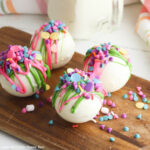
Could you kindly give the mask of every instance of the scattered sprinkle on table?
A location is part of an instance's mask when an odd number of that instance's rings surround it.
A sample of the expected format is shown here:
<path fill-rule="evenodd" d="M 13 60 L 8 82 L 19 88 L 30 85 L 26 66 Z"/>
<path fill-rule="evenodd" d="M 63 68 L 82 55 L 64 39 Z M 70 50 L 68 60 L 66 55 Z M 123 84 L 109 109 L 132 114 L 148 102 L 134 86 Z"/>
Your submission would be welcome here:
<path fill-rule="evenodd" d="M 31 112 L 35 110 L 35 106 L 32 104 L 28 105 L 26 105 L 26 110 L 27 112 Z"/>
<path fill-rule="evenodd" d="M 20 111 L 24 114 L 27 112 L 26 109 L 27 108 L 22 108 L 22 111 Z"/>
<path fill-rule="evenodd" d="M 146 110 L 150 107 L 146 104 L 145 103 L 143 109 Z"/>
<path fill-rule="evenodd" d="M 53 120 L 50 120 L 48 123 L 49 125 L 53 125 Z"/>
<path fill-rule="evenodd" d="M 142 117 L 141 113 L 140 115 L 139 113 L 136 118 L 139 119 L 143 118 Z"/>
<path fill-rule="evenodd" d="M 77 128 L 79 126 L 76 124 L 71 126 L 74 128 Z"/>
<path fill-rule="evenodd" d="M 126 126 L 122 129 L 126 132 L 130 131 L 129 130 L 129 127 Z"/>
<path fill-rule="evenodd" d="M 126 112 L 125 114 L 124 112 L 121 116 L 121 118 L 125 119 L 126 118 L 127 118 Z"/>
<path fill-rule="evenodd" d="M 39 94 L 34 94 L 34 96 L 37 100 L 39 98 Z"/>
<path fill-rule="evenodd" d="M 107 94 L 107 97 L 111 97 L 111 93 L 109 91 Z"/>
<path fill-rule="evenodd" d="M 126 95 L 125 93 L 123 96 L 123 99 L 127 99 L 128 97 L 127 93 Z"/>
<path fill-rule="evenodd" d="M 104 130 L 105 129 L 105 125 L 101 124 L 100 127 L 100 129 Z"/>
<path fill-rule="evenodd" d="M 110 133 L 112 132 L 112 128 L 107 128 L 107 132 Z"/>
<path fill-rule="evenodd" d="M 139 139 L 140 137 L 140 135 L 136 133 L 134 136 L 134 138 Z"/>
<path fill-rule="evenodd" d="M 109 141 L 111 142 L 115 142 L 115 138 L 114 137 L 110 137 Z"/>
<path fill-rule="evenodd" d="M 142 102 L 137 102 L 136 105 L 137 108 L 142 109 L 144 107 L 144 103 Z"/>

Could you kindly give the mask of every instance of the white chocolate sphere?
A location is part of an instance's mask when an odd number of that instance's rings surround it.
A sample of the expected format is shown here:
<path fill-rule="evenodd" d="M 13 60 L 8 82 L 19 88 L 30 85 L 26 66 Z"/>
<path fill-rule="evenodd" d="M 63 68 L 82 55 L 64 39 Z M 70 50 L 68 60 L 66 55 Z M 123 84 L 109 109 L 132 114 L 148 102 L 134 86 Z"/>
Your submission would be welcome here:
<path fill-rule="evenodd" d="M 23 47 L 19 45 L 10 45 L 7 50 L 0 53 L 0 83 L 3 89 L 8 93 L 15 96 L 21 97 L 25 97 L 30 96 L 34 94 L 42 88 L 42 90 L 46 90 L 46 87 L 48 87 L 48 85 L 46 85 L 46 81 L 50 76 L 50 71 L 49 67 L 42 62 L 42 58 L 41 54 L 37 51 L 33 51 L 29 49 L 25 46 Z"/>
<path fill-rule="evenodd" d="M 113 56 L 113 55 L 110 56 L 112 60 L 110 62 L 109 60 L 109 56 L 104 59 L 103 61 L 107 61 L 107 63 L 102 63 L 103 67 L 100 67 L 101 63 L 100 64 L 96 64 L 98 65 L 96 69 L 94 69 L 94 66 L 97 60 L 100 61 L 101 61 L 99 55 L 100 54 L 97 54 L 96 58 L 93 59 L 93 70 L 89 72 L 93 72 L 96 75 L 100 76 L 100 80 L 102 81 L 103 87 L 104 87 L 106 91 L 111 92 L 117 91 L 118 90 L 125 86 L 125 85 L 128 81 L 131 75 L 131 64 L 129 63 L 127 58 L 123 56 L 122 57 L 119 51 L 118 53 L 115 49 L 114 51 L 116 51 L 117 55 L 119 55 L 119 57 L 117 56 Z M 90 64 L 91 60 L 92 56 L 91 58 L 85 58 L 90 60 L 86 61 L 88 60 L 85 60 L 83 70 L 87 72 L 88 71 L 89 71 Z M 123 52 L 126 53 L 124 50 L 125 49 L 121 49 L 122 54 Z M 94 47 L 92 51 L 94 51 L 95 48 Z"/>
<path fill-rule="evenodd" d="M 21 80 L 25 86 L 26 88 L 26 93 L 23 94 L 18 92 L 11 88 L 11 84 L 8 82 L 4 76 L 0 75 L 0 83 L 3 89 L 8 93 L 15 96 L 21 97 L 25 97 L 30 96 L 36 93 L 36 91 L 37 91 L 39 90 L 35 81 L 31 73 L 29 71 L 28 76 L 29 76 L 34 87 L 34 92 L 33 92 L 30 84 L 26 77 L 23 75 L 18 75 Z M 17 79 L 16 78 L 15 76 L 14 78 L 14 82 L 18 84 L 20 86 L 21 86 Z"/>
<path fill-rule="evenodd" d="M 99 96 L 94 96 L 94 100 L 93 101 L 90 97 L 90 99 L 85 99 L 84 97 L 84 100 L 80 103 L 75 112 L 76 113 L 71 113 L 71 109 L 74 104 L 77 101 L 75 100 L 70 101 L 59 113 L 59 102 L 60 98 L 59 96 L 56 100 L 55 108 L 59 116 L 63 118 L 65 120 L 72 123 L 82 123 L 87 122 L 93 119 L 99 112 L 103 104 L 103 100 L 98 97 Z M 74 94 L 73 92 L 72 95 Z"/>
<path fill-rule="evenodd" d="M 60 117 L 69 122 L 76 123 L 83 123 L 92 120 L 99 112 L 103 104 L 103 99 L 107 94 L 102 85 L 100 80 L 94 77 L 90 74 L 78 69 L 68 69 L 66 74 L 65 72 L 63 76 L 60 77 L 60 79 L 59 84 L 56 86 L 55 91 L 52 98 L 52 106 L 55 107 L 56 111 Z"/>
<path fill-rule="evenodd" d="M 52 40 L 52 45 L 49 44 L 49 46 L 51 50 L 51 64 L 52 68 L 50 66 L 50 69 L 53 69 L 59 68 L 67 64 L 71 59 L 75 51 L 75 44 L 73 39 L 71 35 L 68 31 L 69 30 L 65 29 L 65 32 L 60 31 L 54 32 L 44 31 L 44 29 L 41 29 L 39 34 L 40 35 L 38 40 L 37 41 L 37 45 L 33 46 L 36 43 L 37 35 L 35 37 L 33 34 L 31 41 L 31 47 L 33 50 L 37 50 L 41 52 L 43 59 L 44 62 L 49 65 L 48 62 L 48 47 L 47 49 L 45 42 L 41 47 L 42 40 Z M 54 33 L 55 34 L 56 32 L 57 36 L 56 40 L 54 40 L 50 37 L 48 35 L 48 39 L 47 37 L 43 36 L 43 31 L 45 35 L 45 33 L 50 35 Z M 55 57 L 56 55 L 57 53 L 57 58 Z M 42 25 L 44 26 L 43 28 L 46 26 Z M 57 63 L 56 61 L 57 59 Z"/>

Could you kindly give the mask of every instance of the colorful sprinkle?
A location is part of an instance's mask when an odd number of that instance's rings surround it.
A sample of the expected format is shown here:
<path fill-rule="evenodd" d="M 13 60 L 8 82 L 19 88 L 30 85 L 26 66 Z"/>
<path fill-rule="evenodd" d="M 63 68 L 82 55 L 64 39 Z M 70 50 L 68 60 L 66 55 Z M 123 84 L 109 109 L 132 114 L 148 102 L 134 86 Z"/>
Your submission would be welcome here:
<path fill-rule="evenodd" d="M 109 141 L 111 142 L 115 142 L 115 138 L 114 137 L 110 137 Z"/>
<path fill-rule="evenodd" d="M 127 116 L 126 113 L 124 113 L 120 116 L 124 119 L 128 117 Z"/>
<path fill-rule="evenodd" d="M 139 139 L 140 137 L 140 135 L 136 133 L 134 136 L 134 138 Z"/>
<path fill-rule="evenodd" d="M 142 102 L 137 102 L 136 104 L 136 108 L 140 109 L 144 108 L 144 103 Z"/>
<path fill-rule="evenodd" d="M 50 120 L 48 123 L 49 125 L 53 125 L 53 120 Z"/>
<path fill-rule="evenodd" d="M 126 95 L 125 93 L 123 96 L 123 99 L 127 99 L 128 97 L 127 93 Z"/>
<path fill-rule="evenodd" d="M 136 118 L 139 119 L 143 118 L 142 117 L 141 113 L 140 115 L 139 113 Z"/>
<path fill-rule="evenodd" d="M 129 130 L 129 127 L 126 126 L 122 129 L 126 132 L 130 131 Z"/>
<path fill-rule="evenodd" d="M 112 132 L 112 128 L 107 128 L 107 132 L 110 133 Z"/>
<path fill-rule="evenodd" d="M 143 109 L 146 110 L 149 108 L 148 104 L 144 104 L 144 105 Z"/>

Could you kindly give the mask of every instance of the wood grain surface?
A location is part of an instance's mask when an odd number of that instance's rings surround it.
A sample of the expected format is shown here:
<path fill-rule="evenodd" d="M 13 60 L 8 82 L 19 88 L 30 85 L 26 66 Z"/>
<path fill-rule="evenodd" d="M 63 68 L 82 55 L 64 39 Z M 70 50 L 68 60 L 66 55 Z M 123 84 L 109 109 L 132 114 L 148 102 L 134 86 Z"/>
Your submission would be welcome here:
<path fill-rule="evenodd" d="M 38 146 L 42 146 L 46 150 L 136 150 L 146 146 L 150 145 L 150 110 L 140 110 L 135 107 L 135 102 L 123 99 L 122 95 L 130 90 L 136 91 L 135 87 L 139 85 L 142 86 L 144 92 L 149 99 L 150 95 L 150 82 L 133 75 L 127 84 L 124 88 L 112 94 L 111 99 L 116 103 L 117 107 L 112 109 L 116 113 L 120 115 L 125 112 L 127 115 L 126 119 L 119 118 L 118 120 L 114 120 L 94 123 L 92 122 L 81 124 L 80 123 L 78 128 L 72 128 L 72 124 L 65 121 L 58 116 L 53 108 L 52 108 L 50 103 L 46 102 L 46 98 L 51 95 L 55 87 L 58 82 L 59 76 L 69 67 L 75 68 L 76 67 L 80 69 L 82 68 L 83 59 L 83 55 L 75 53 L 71 61 L 63 68 L 52 71 L 52 76 L 48 82 L 51 86 L 51 89 L 40 96 L 38 100 L 33 97 L 23 98 L 19 98 L 12 96 L 8 94 L 0 87 L 0 130 L 1 130 L 22 140 L 32 145 Z M 29 45 L 31 35 L 22 31 L 9 27 L 5 27 L 0 29 L 0 51 L 7 49 L 8 45 L 11 44 Z M 36 108 L 34 112 L 25 114 L 21 114 L 21 109 L 28 104 L 35 104 Z M 104 131 L 99 129 L 99 124 L 104 124 L 108 127 L 114 128 L 110 135 L 105 129 Z M 133 137 L 135 133 L 139 133 L 141 136 L 141 138 L 136 140 Z M 131 130 L 128 132 L 124 132 L 123 129 L 124 126 L 128 126 Z M 44 101 L 44 106 L 41 108 L 37 107 L 40 101 Z M 115 137 L 115 142 L 113 143 L 109 142 L 109 137 Z M 142 114 L 142 119 L 137 121 L 136 117 L 138 114 Z M 50 126 L 48 123 L 50 119 L 54 120 L 54 124 Z"/>

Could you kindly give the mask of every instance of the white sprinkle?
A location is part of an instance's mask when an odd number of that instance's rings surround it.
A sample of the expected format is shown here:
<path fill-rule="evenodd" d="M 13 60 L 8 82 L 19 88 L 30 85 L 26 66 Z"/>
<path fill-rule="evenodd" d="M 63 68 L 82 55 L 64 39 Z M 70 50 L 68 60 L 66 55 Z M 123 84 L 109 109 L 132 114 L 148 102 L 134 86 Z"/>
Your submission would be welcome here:
<path fill-rule="evenodd" d="M 103 107 L 102 106 L 101 111 L 103 114 L 108 114 L 109 113 L 109 109 L 107 107 Z"/>
<path fill-rule="evenodd" d="M 28 105 L 26 105 L 26 110 L 27 112 L 31 112 L 35 110 L 35 106 L 32 104 Z"/>
<path fill-rule="evenodd" d="M 115 113 L 112 111 L 111 112 L 111 113 L 114 117 Z"/>
<path fill-rule="evenodd" d="M 93 121 L 95 123 L 96 123 L 98 122 L 94 119 L 90 120 Z"/>

